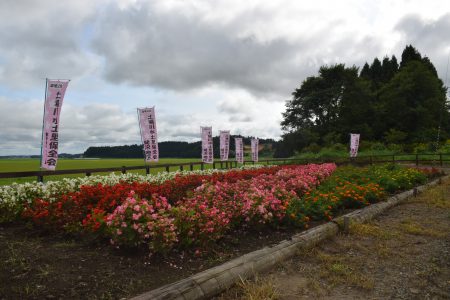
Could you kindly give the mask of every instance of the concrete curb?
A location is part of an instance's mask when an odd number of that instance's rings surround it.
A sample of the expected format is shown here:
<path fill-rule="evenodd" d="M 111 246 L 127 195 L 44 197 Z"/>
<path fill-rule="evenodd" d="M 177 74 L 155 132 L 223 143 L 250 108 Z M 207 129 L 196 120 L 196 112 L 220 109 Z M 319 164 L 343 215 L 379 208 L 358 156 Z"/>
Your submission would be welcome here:
<path fill-rule="evenodd" d="M 350 222 L 355 223 L 363 223 L 368 221 L 390 208 L 400 203 L 419 192 L 429 187 L 437 184 L 442 180 L 448 178 L 448 175 L 427 184 L 391 197 L 387 201 L 374 204 L 365 208 L 358 210 L 337 218 L 332 221 L 295 235 L 289 240 L 285 240 L 274 246 L 265 248 L 249 253 L 218 266 L 193 275 L 174 283 L 168 284 L 157 289 L 142 294 L 132 298 L 132 300 L 163 299 L 167 300 L 171 299 L 184 300 L 207 299 L 225 290 L 241 279 L 249 278 L 258 272 L 263 272 L 269 269 L 275 265 L 295 255 L 299 249 L 308 248 L 312 247 L 320 242 L 337 234 L 344 221 L 344 218 L 349 218 Z"/>

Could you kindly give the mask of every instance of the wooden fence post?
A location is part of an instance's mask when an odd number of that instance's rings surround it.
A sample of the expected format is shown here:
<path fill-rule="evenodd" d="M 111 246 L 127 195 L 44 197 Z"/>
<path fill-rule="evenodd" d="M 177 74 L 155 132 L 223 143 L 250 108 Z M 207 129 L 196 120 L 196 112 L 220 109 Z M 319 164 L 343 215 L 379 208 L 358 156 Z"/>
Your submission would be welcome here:
<path fill-rule="evenodd" d="M 121 174 L 122 172 L 122 174 L 126 174 L 126 166 L 122 166 Z"/>
<path fill-rule="evenodd" d="M 37 181 L 42 183 L 43 181 L 44 183 L 44 176 L 42 175 L 38 175 L 37 177 Z"/>
<path fill-rule="evenodd" d="M 180 171 L 183 171 L 183 165 L 180 165 Z"/>
<path fill-rule="evenodd" d="M 417 153 L 415 157 L 415 163 L 417 167 L 419 164 L 419 156 Z"/>
<path fill-rule="evenodd" d="M 170 172 L 170 168 L 167 164 L 165 168 L 166 172 Z"/>
<path fill-rule="evenodd" d="M 146 175 L 149 175 L 150 173 L 150 167 L 148 166 L 146 166 Z"/>
<path fill-rule="evenodd" d="M 440 153 L 439 156 L 440 166 L 443 166 L 442 153 Z"/>
<path fill-rule="evenodd" d="M 204 170 L 204 163 L 202 161 L 201 166 L 201 170 Z"/>
<path fill-rule="evenodd" d="M 192 163 L 190 165 L 190 171 L 193 171 L 194 169 L 194 167 Z"/>

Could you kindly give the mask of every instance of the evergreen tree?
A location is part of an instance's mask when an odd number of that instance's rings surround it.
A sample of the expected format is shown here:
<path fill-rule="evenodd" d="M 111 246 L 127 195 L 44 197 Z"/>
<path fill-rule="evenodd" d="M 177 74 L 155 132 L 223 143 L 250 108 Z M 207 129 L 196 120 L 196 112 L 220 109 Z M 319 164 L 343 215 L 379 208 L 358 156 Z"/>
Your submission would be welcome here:
<path fill-rule="evenodd" d="M 366 79 L 366 80 L 370 80 L 371 78 L 371 73 L 369 64 L 366 62 L 363 67 L 360 73 L 360 77 Z"/>
<path fill-rule="evenodd" d="M 383 59 L 382 66 L 382 74 L 381 81 L 384 83 L 386 83 L 390 81 L 394 76 L 398 70 L 398 65 L 394 55 L 391 61 L 387 56 Z"/>
<path fill-rule="evenodd" d="M 406 46 L 402 53 L 400 67 L 401 68 L 405 67 L 407 63 L 408 63 L 411 61 L 421 61 L 422 59 L 421 55 L 418 51 L 418 50 L 413 47 L 412 45 L 407 45 L 409 46 Z"/>
<path fill-rule="evenodd" d="M 406 134 L 405 142 L 429 142 L 435 139 L 442 108 L 445 107 L 445 89 L 440 79 L 435 76 L 429 66 L 421 61 L 415 60 L 407 63 L 399 72 L 385 87 L 380 94 L 380 100 L 382 104 L 382 108 L 379 112 L 381 119 L 385 121 L 383 126 L 377 129 L 382 131 L 385 136 L 393 129 Z M 444 117 L 448 119 L 448 111 L 446 111 Z"/>

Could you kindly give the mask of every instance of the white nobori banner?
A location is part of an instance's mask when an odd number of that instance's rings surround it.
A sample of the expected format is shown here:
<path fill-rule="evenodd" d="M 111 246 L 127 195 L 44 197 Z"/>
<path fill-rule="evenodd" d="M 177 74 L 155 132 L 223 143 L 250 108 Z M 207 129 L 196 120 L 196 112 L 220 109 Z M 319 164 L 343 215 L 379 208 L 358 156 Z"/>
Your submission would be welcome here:
<path fill-rule="evenodd" d="M 205 163 L 213 163 L 213 144 L 212 131 L 212 127 L 201 127 L 202 148 L 202 161 Z"/>
<path fill-rule="evenodd" d="M 69 81 L 70 80 L 53 80 L 47 79 L 46 84 L 46 96 L 44 106 L 43 131 L 42 132 L 41 157 L 41 169 L 55 170 L 58 158 L 59 133 L 60 115 L 64 97 Z"/>
<path fill-rule="evenodd" d="M 359 144 L 360 140 L 360 134 L 355 134 L 351 133 L 350 136 L 350 157 L 356 157 L 358 153 Z"/>
<path fill-rule="evenodd" d="M 229 156 L 229 152 L 230 136 L 230 131 L 220 131 L 220 160 L 223 161 L 227 161 Z"/>
<path fill-rule="evenodd" d="M 159 152 L 157 138 L 157 132 L 155 114 L 155 107 L 149 108 L 137 108 L 138 113 L 139 123 L 142 142 L 143 144 L 145 159 L 146 162 L 157 162 L 159 159 Z"/>
<path fill-rule="evenodd" d="M 243 163 L 244 161 L 244 154 L 243 139 L 241 138 L 235 138 L 235 147 L 236 161 L 239 163 Z"/>
<path fill-rule="evenodd" d="M 252 138 L 251 141 L 251 147 L 252 161 L 257 162 L 258 162 L 259 143 L 259 142 L 258 138 Z"/>

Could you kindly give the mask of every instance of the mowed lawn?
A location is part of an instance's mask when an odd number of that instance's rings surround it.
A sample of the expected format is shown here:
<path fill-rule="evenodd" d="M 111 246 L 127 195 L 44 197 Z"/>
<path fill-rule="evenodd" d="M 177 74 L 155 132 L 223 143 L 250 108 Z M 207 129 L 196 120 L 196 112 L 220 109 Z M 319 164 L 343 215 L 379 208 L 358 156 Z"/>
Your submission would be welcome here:
<path fill-rule="evenodd" d="M 127 166 L 144 166 L 144 162 L 143 159 L 58 159 L 57 170 L 78 169 L 86 169 L 105 168 Z M 5 172 L 34 171 L 39 170 L 40 159 L 0 159 L 0 173 Z M 159 160 L 158 165 L 163 164 L 172 164 L 192 162 L 200 162 L 201 160 L 197 158 L 165 158 Z M 6 179 L 0 178 L 0 185 L 6 185 L 14 182 L 21 183 L 25 182 L 36 181 L 36 177 L 28 177 L 26 178 L 14 178 Z M 61 179 L 65 177 L 74 177 L 85 176 L 85 174 L 74 174 L 72 175 L 48 176 L 44 177 L 44 181 Z M 155 173 L 165 171 L 164 167 L 161 168 L 151 169 L 151 173 Z M 145 174 L 145 170 L 138 170 L 136 171 L 128 171 L 134 173 Z M 108 172 L 106 173 L 93 173 L 93 175 L 105 175 L 112 172 Z M 174 171 L 180 168 L 175 166 L 170 168 L 170 171 Z M 212 168 L 212 165 L 205 165 L 205 169 Z M 189 169 L 189 166 L 184 166 L 185 171 Z M 200 166 L 194 166 L 194 169 L 200 169 Z M 156 165 L 153 163 L 149 165 Z M 121 172 L 115 172 L 118 174 Z"/>

